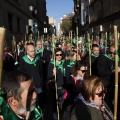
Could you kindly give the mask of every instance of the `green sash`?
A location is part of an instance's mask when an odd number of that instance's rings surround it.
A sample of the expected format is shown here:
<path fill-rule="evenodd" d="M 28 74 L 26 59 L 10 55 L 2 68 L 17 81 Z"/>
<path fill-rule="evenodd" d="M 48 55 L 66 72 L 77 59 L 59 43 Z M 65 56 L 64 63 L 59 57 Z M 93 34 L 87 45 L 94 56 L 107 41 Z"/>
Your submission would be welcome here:
<path fill-rule="evenodd" d="M 99 53 L 98 55 L 96 55 L 92 53 L 91 56 L 98 57 L 99 57 Z"/>
<path fill-rule="evenodd" d="M 75 62 L 71 60 L 67 60 L 67 67 L 74 67 L 72 66 L 76 63 Z"/>
<path fill-rule="evenodd" d="M 35 52 L 36 50 L 36 54 L 42 53 L 44 50 L 44 48 L 43 48 L 40 50 L 39 51 L 36 47 Z"/>
<path fill-rule="evenodd" d="M 34 64 L 32 65 L 36 66 L 36 62 L 40 59 L 38 56 L 36 57 L 35 58 L 32 62 L 27 56 L 27 55 L 23 56 L 24 61 L 29 64 Z"/>
<path fill-rule="evenodd" d="M 20 53 L 25 51 L 23 51 L 23 50 L 19 50 Z"/>
<path fill-rule="evenodd" d="M 116 59 L 110 57 L 110 55 L 105 53 L 104 55 L 103 53 L 104 56 L 113 61 Z M 113 64 L 111 68 L 113 70 L 115 67 Z"/>
<path fill-rule="evenodd" d="M 115 59 L 110 57 L 110 55 L 105 53 L 104 55 L 103 53 L 104 56 L 111 60 L 115 60 Z"/>
<path fill-rule="evenodd" d="M 61 63 L 60 64 L 56 62 L 57 63 L 55 63 L 57 68 L 61 70 L 62 74 L 63 72 L 65 76 L 65 68 L 63 67 L 64 61 L 65 60 L 61 60 Z M 54 64 L 54 60 L 53 59 L 50 63 Z"/>

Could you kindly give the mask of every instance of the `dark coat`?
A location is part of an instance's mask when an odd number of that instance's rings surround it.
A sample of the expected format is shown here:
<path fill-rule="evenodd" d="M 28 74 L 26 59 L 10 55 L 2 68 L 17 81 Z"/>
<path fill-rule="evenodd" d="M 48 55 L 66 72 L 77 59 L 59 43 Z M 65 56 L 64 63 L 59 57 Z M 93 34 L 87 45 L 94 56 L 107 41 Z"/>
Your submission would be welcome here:
<path fill-rule="evenodd" d="M 115 61 L 106 57 L 107 56 L 101 55 L 98 59 L 97 64 L 98 76 L 102 79 L 105 86 L 106 87 L 110 85 L 113 81 L 114 79 L 112 81 L 113 75 L 112 71 L 114 68 Z"/>
<path fill-rule="evenodd" d="M 43 52 L 43 56 L 42 57 L 42 52 L 35 54 L 38 56 L 42 59 L 45 60 L 45 64 L 49 64 L 49 63 L 51 59 L 52 52 L 46 49 L 45 48 Z"/>
<path fill-rule="evenodd" d="M 60 70 L 62 69 L 60 69 L 57 67 L 56 66 L 57 70 L 56 79 L 58 87 L 63 87 L 64 85 L 65 81 L 64 77 L 65 79 L 64 73 Z M 50 62 L 48 66 L 48 72 L 47 79 L 49 80 L 53 80 L 54 81 L 55 76 L 53 74 L 54 64 L 53 64 Z M 64 68 L 66 69 L 66 65 L 64 62 L 63 67 Z"/>
<path fill-rule="evenodd" d="M 4 56 L 3 65 L 3 69 L 6 73 L 7 72 L 14 70 L 15 66 L 15 60 L 13 56 L 11 55 L 13 54 L 5 53 Z"/>
<path fill-rule="evenodd" d="M 98 57 L 92 56 L 91 57 L 91 71 L 92 75 L 98 75 L 97 66 L 97 61 Z M 90 75 L 90 67 L 89 54 L 85 59 L 86 62 L 88 66 L 88 75 Z"/>
<path fill-rule="evenodd" d="M 66 85 L 66 89 L 68 92 L 68 96 L 67 101 L 69 101 L 69 104 L 73 104 L 74 103 L 74 99 L 77 97 L 80 92 L 81 88 L 81 84 L 82 84 L 80 80 L 77 80 L 75 84 L 75 78 L 71 76 L 69 76 L 69 78 L 67 80 Z"/>
<path fill-rule="evenodd" d="M 33 81 L 35 84 L 36 88 L 38 88 L 42 87 L 42 80 L 43 82 L 42 73 L 42 61 L 40 59 L 36 61 L 36 62 L 35 66 L 34 64 L 30 64 L 28 63 L 23 59 L 21 59 L 19 67 L 20 70 L 27 73 L 32 76 Z"/>

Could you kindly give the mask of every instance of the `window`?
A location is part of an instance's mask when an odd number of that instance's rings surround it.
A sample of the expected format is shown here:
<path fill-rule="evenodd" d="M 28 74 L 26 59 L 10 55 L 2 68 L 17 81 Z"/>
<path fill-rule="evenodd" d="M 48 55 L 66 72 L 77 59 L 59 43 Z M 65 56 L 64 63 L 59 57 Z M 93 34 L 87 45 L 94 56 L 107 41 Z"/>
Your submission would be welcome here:
<path fill-rule="evenodd" d="M 17 30 L 19 34 L 21 32 L 20 28 L 21 24 L 21 22 L 20 18 L 17 18 Z"/>
<path fill-rule="evenodd" d="M 9 31 L 13 31 L 13 15 L 12 14 L 8 14 L 8 21 Z"/>

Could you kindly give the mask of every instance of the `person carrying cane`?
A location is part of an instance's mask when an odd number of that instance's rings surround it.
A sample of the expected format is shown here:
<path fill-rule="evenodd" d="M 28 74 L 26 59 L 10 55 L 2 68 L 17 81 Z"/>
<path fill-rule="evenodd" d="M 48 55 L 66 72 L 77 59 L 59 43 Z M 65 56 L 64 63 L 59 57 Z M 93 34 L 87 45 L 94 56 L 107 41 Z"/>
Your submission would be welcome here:
<path fill-rule="evenodd" d="M 62 105 L 64 101 L 64 98 L 63 98 L 65 91 L 64 87 L 65 85 L 65 77 L 66 65 L 64 61 L 63 59 L 62 61 L 63 52 L 62 54 L 62 49 L 60 48 L 56 48 L 54 53 L 55 55 L 55 56 L 54 60 L 51 61 L 48 66 L 48 73 L 47 77 L 50 90 L 52 94 L 52 100 L 53 106 L 52 104 L 53 108 L 53 113 L 54 119 L 56 115 L 57 117 L 57 113 L 55 112 L 57 112 L 56 107 L 57 109 L 56 104 L 56 86 L 57 88 L 59 103 L 59 108 L 62 108 Z M 57 83 L 57 87 L 56 85 Z"/>

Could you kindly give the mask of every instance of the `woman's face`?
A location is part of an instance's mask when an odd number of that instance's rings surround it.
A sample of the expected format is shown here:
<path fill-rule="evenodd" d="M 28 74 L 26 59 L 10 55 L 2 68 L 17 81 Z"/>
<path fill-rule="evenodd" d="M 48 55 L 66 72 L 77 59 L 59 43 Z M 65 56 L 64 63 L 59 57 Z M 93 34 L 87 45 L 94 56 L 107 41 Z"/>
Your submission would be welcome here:
<path fill-rule="evenodd" d="M 87 66 L 83 66 L 79 68 L 81 69 L 79 70 L 78 71 L 78 76 L 80 77 L 84 77 L 87 71 Z"/>
<path fill-rule="evenodd" d="M 101 86 L 97 87 L 97 88 L 95 92 L 95 96 L 93 100 L 91 96 L 90 101 L 94 103 L 96 105 L 102 105 L 103 104 L 103 100 L 105 96 L 106 90 L 106 89 Z"/>
<path fill-rule="evenodd" d="M 58 52 L 57 51 L 55 55 L 56 57 L 56 61 L 61 61 L 62 59 L 62 53 L 63 52 L 59 51 Z"/>

